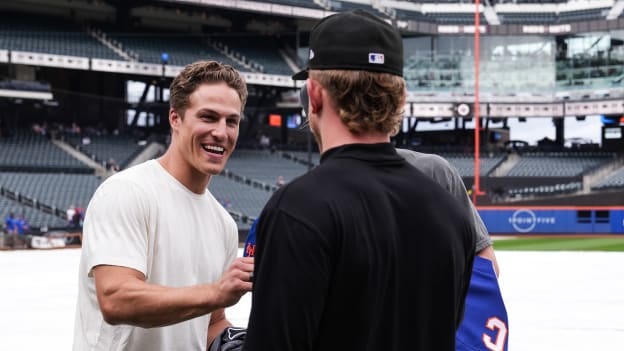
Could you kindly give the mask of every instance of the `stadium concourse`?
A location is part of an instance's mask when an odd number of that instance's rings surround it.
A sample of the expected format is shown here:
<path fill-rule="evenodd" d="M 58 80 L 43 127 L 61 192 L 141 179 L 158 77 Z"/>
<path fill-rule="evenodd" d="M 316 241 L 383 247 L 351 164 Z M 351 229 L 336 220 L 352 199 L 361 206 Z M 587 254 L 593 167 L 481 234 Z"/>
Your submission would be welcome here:
<path fill-rule="evenodd" d="M 624 345 L 624 282 L 624 252 L 557 252 L 499 251 L 498 256 L 501 272 L 500 283 L 508 309 L 510 326 L 509 351 L 560 351 L 621 350 Z M 21 250 L 0 252 L 0 280 L 2 284 L 0 291 L 0 350 L 23 351 L 37 350 L 64 351 L 71 349 L 77 288 L 77 269 L 81 249 L 64 249 L 60 250 Z M 227 311 L 229 319 L 237 326 L 246 326 L 252 296 L 247 294 L 237 305 Z"/>

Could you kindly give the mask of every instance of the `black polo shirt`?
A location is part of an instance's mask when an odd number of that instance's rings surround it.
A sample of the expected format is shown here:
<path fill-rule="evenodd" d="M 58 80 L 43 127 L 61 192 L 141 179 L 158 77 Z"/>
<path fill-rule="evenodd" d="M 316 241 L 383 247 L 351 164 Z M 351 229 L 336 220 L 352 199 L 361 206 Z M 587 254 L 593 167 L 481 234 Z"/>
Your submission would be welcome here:
<path fill-rule="evenodd" d="M 426 351 L 455 350 L 455 331 L 461 319 L 475 252 L 475 235 L 468 212 L 440 185 L 407 163 L 389 143 L 376 144 L 352 144 L 334 148 L 323 153 L 320 165 L 276 192 L 263 211 L 258 224 L 252 307 L 244 350 L 283 350 Z"/>

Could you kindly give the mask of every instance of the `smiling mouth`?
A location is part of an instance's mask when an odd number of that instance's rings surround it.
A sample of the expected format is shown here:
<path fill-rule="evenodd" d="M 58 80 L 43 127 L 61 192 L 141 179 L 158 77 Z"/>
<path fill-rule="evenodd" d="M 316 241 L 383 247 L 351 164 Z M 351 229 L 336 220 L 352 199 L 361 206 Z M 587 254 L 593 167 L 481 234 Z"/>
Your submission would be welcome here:
<path fill-rule="evenodd" d="M 221 146 L 215 145 L 207 145 L 203 144 L 201 145 L 204 150 L 210 153 L 221 155 L 223 155 L 225 152 L 225 148 Z"/>

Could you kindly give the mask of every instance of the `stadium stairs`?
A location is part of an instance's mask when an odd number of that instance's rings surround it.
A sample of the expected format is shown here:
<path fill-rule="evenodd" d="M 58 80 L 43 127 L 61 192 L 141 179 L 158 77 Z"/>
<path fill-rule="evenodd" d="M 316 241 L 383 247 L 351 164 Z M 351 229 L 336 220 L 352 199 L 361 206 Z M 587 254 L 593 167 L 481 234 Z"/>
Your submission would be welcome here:
<path fill-rule="evenodd" d="M 247 58 L 243 55 L 233 50 L 226 45 L 218 41 L 214 40 L 207 41 L 207 43 L 215 50 L 219 52 L 233 61 L 246 68 L 253 72 L 259 73 L 263 73 L 264 69 L 260 64 L 252 60 Z"/>
<path fill-rule="evenodd" d="M 102 31 L 94 27 L 88 26 L 85 31 L 92 37 L 96 40 L 116 53 L 120 56 L 127 60 L 133 62 L 137 62 L 138 54 L 128 50 L 123 47 L 123 45 L 114 40 L 109 37 Z"/>
<path fill-rule="evenodd" d="M 138 153 L 132 160 L 130 160 L 126 166 L 126 168 L 139 164 L 146 161 L 157 157 L 163 154 L 167 147 L 163 144 L 158 142 L 152 141 L 147 144 L 145 148 Z"/>
<path fill-rule="evenodd" d="M 106 175 L 107 171 L 104 166 L 97 162 L 92 158 L 71 146 L 71 145 L 61 140 L 57 139 L 51 139 L 52 143 L 54 144 L 76 159 L 93 169 L 94 169 L 94 174 L 101 177 Z"/>
<path fill-rule="evenodd" d="M 293 72 L 297 72 L 301 69 L 297 64 L 297 63 L 291 58 L 297 56 L 295 55 L 290 55 L 286 52 L 291 51 L 295 51 L 292 49 L 285 50 L 283 49 L 279 49 L 279 53 L 284 61 L 286 62 L 289 67 Z"/>
<path fill-rule="evenodd" d="M 500 165 L 496 168 L 493 171 L 490 175 L 492 177 L 503 177 L 519 162 L 521 157 L 518 154 L 514 153 L 510 153 Z"/>
<path fill-rule="evenodd" d="M 583 176 L 583 193 L 587 194 L 592 191 L 592 187 L 596 185 L 610 176 L 619 169 L 624 166 L 624 154 L 619 155 L 617 159 L 594 170 L 588 173 Z"/>

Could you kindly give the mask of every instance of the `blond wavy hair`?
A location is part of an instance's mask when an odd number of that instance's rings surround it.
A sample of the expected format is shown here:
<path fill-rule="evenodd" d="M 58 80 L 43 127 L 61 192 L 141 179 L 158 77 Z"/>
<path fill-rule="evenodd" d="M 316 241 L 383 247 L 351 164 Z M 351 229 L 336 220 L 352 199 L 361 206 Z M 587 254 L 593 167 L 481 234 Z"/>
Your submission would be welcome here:
<path fill-rule="evenodd" d="M 350 70 L 310 70 L 309 78 L 316 80 L 327 90 L 339 116 L 343 122 L 353 134 L 358 135 L 369 132 L 380 132 L 395 135 L 400 129 L 404 111 L 404 104 L 405 82 L 403 78 L 392 74 Z"/>

